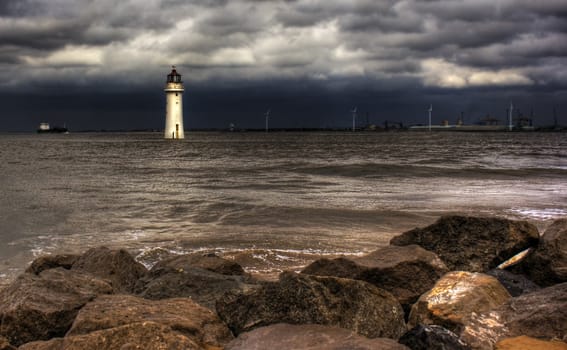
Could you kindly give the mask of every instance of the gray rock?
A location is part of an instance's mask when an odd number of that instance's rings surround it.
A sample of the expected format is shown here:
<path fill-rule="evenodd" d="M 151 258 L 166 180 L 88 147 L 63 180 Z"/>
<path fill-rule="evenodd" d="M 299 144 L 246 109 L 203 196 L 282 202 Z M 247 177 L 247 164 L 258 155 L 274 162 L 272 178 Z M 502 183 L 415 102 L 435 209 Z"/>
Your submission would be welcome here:
<path fill-rule="evenodd" d="M 404 344 L 412 350 L 468 350 L 471 348 L 465 343 L 454 333 L 440 326 L 434 325 L 420 325 L 422 324 L 416 326 L 403 335 L 399 340 L 399 344 Z"/>
<path fill-rule="evenodd" d="M 511 271 L 525 274 L 532 280 L 542 286 L 549 286 L 560 283 L 567 282 L 567 219 L 562 219 L 556 221 L 548 227 L 540 239 L 539 243 L 534 252 L 527 257 L 516 266 L 512 267 Z"/>
<path fill-rule="evenodd" d="M 407 246 L 390 246 L 380 249 L 365 256 L 350 260 L 346 258 L 331 259 L 319 259 L 305 268 L 301 273 L 323 276 L 331 276 L 361 280 L 368 282 L 393 294 L 408 311 L 412 304 L 424 293 L 433 287 L 434 283 L 446 273 L 448 269 L 435 253 L 430 252 L 416 245 Z"/>
<path fill-rule="evenodd" d="M 424 228 L 416 228 L 392 239 L 390 244 L 401 246 L 413 244 L 419 245 L 427 250 L 435 252 L 445 263 L 450 270 L 456 270 L 474 272 L 484 272 L 497 267 L 501 263 L 509 259 L 524 249 L 537 245 L 539 234 L 536 226 L 524 221 L 512 221 L 507 219 L 457 216 L 446 216 L 441 218 L 434 224 Z"/>
<path fill-rule="evenodd" d="M 514 297 L 519 296 L 526 293 L 530 293 L 537 290 L 541 289 L 538 285 L 533 282 L 523 275 L 515 274 L 511 272 L 504 270 L 498 269 L 494 269 L 487 272 L 487 274 L 492 276 L 498 279 L 501 284 L 506 288 L 510 295 Z"/>
<path fill-rule="evenodd" d="M 257 282 L 247 275 L 243 274 L 239 265 L 235 266 L 230 262 L 220 258 L 205 257 L 206 259 L 195 258 L 194 256 L 180 256 L 172 259 L 168 259 L 158 263 L 143 277 L 138 281 L 136 291 L 139 296 L 149 299 L 155 300 L 178 297 L 187 297 L 208 308 L 214 310 L 216 301 L 226 293 L 231 292 L 235 293 L 252 289 L 257 287 Z M 235 274 L 226 274 L 231 271 Z M 214 271 L 224 272 L 219 273 Z"/>
<path fill-rule="evenodd" d="M 302 325 L 276 324 L 270 326 L 259 328 L 249 332 L 243 333 L 236 339 L 226 346 L 224 350 L 288 350 L 292 349 L 313 350 L 373 350 L 377 349 L 384 350 L 408 350 L 408 348 L 398 343 L 394 340 L 385 338 L 377 338 L 371 339 L 358 335 L 351 331 L 340 328 L 317 325 Z"/>
<path fill-rule="evenodd" d="M 278 323 L 303 324 L 317 324 L 333 326 L 349 329 L 359 334 L 372 338 L 382 337 L 396 339 L 406 331 L 401 305 L 391 294 L 363 281 L 330 277 L 324 277 L 283 272 L 278 282 L 265 283 L 259 289 L 234 295 L 227 295 L 218 302 L 216 308 L 219 315 L 236 335 L 260 327 Z"/>
<path fill-rule="evenodd" d="M 122 249 L 118 250 L 111 250 L 105 247 L 99 247 L 90 249 L 78 258 L 72 266 L 72 270 L 76 270 L 88 272 L 95 276 L 111 281 L 112 285 L 116 292 L 132 293 L 138 280 L 148 271 L 142 264 L 135 261 L 133 257 L 126 251 Z"/>
<path fill-rule="evenodd" d="M 80 308 L 100 294 L 111 294 L 113 290 L 109 283 L 84 272 L 67 270 L 62 268 L 47 269 L 38 275 L 30 274 L 22 274 L 11 284 L 0 291 L 0 335 L 6 337 L 13 345 L 17 346 L 35 340 L 44 340 L 64 335 L 70 327 Z"/>

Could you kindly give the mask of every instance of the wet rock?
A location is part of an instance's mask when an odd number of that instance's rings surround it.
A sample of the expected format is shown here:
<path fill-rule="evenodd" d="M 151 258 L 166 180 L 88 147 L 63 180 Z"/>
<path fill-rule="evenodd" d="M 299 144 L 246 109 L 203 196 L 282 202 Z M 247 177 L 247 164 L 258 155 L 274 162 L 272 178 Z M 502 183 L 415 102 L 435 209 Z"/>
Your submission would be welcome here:
<path fill-rule="evenodd" d="M 437 280 L 447 273 L 448 269 L 437 255 L 416 245 L 411 245 L 402 247 L 389 246 L 369 254 L 363 257 L 355 259 L 356 263 L 363 268 L 356 278 L 373 284 L 392 293 L 400 302 L 404 306 L 410 307 L 421 295 L 431 289 Z"/>
<path fill-rule="evenodd" d="M 198 259 L 197 267 L 193 265 L 195 261 L 193 257 L 183 256 L 163 261 L 157 264 L 142 278 L 138 282 L 136 291 L 139 296 L 149 299 L 156 300 L 177 297 L 184 297 L 191 298 L 196 302 L 206 307 L 214 310 L 216 301 L 228 292 L 238 292 L 256 288 L 255 281 L 248 276 L 240 274 L 239 269 L 227 264 L 208 261 L 204 263 L 202 259 Z M 224 266 L 230 266 L 229 271 L 235 271 L 236 275 L 221 274 L 198 266 L 209 265 L 214 265 L 218 266 L 210 268 L 226 272 L 228 270 Z"/>
<path fill-rule="evenodd" d="M 498 342 L 495 346 L 494 350 L 567 350 L 567 343 L 560 341 L 549 341 L 537 339 L 525 336 L 519 336 L 521 337 L 509 338 L 505 339 Z"/>
<path fill-rule="evenodd" d="M 113 290 L 109 283 L 84 272 L 67 270 L 62 268 L 56 268 L 43 271 L 39 275 L 29 274 L 22 274 L 10 285 L 0 291 L 0 335 L 6 337 L 13 345 L 17 346 L 30 341 L 47 339 L 64 335 L 70 327 L 80 308 L 100 294 L 111 294 Z"/>
<path fill-rule="evenodd" d="M 412 308 L 409 319 L 408 327 L 412 328 L 419 324 L 432 325 L 439 325 L 459 334 L 464 326 L 468 324 L 474 314 L 480 314 L 491 310 L 501 305 L 509 299 L 510 295 L 496 278 L 483 274 L 458 271 L 448 273 L 440 279 L 430 291 L 422 295 Z"/>
<path fill-rule="evenodd" d="M 172 268 L 177 270 L 186 268 L 188 266 L 201 268 L 206 270 L 225 275 L 245 275 L 245 272 L 239 264 L 233 261 L 222 258 L 213 253 L 209 254 L 195 254 L 181 255 L 168 258 L 158 262 L 153 269 L 156 270 L 162 268 Z"/>
<path fill-rule="evenodd" d="M 399 340 L 399 343 L 406 345 L 412 350 L 468 350 L 471 348 L 465 343 L 454 333 L 440 326 L 434 325 L 420 325 L 422 324 L 416 326 L 403 335 Z"/>
<path fill-rule="evenodd" d="M 390 244 L 400 246 L 412 244 L 417 244 L 428 250 L 435 252 L 445 263 L 450 270 L 456 270 L 474 272 L 484 272 L 497 267 L 501 263 L 507 260 L 519 252 L 537 244 L 539 237 L 538 229 L 533 225 L 524 221 L 513 221 L 505 219 L 458 216 L 446 216 L 441 218 L 434 224 L 424 228 L 416 228 L 392 239 Z"/>
<path fill-rule="evenodd" d="M 389 246 L 378 250 L 362 257 L 352 259 L 340 258 L 331 260 L 327 259 L 319 259 L 304 269 L 301 273 L 323 276 L 331 276 L 355 279 L 368 282 L 393 294 L 408 311 L 412 304 L 424 293 L 430 289 L 438 279 L 448 272 L 447 268 L 437 255 L 416 245 L 407 246 Z"/>
<path fill-rule="evenodd" d="M 114 250 L 104 247 L 100 247 L 90 249 L 78 258 L 73 265 L 71 269 L 88 272 L 98 277 L 111 281 L 112 285 L 116 292 L 133 293 L 136 283 L 148 270 L 143 265 L 135 261 L 133 257 L 124 249 Z"/>
<path fill-rule="evenodd" d="M 323 258 L 315 261 L 306 267 L 301 272 L 302 274 L 306 274 L 322 276 L 332 276 L 334 277 L 356 279 L 354 278 L 364 269 L 352 260 L 344 257 L 338 257 L 340 258 L 332 259 Z"/>
<path fill-rule="evenodd" d="M 84 306 L 79 312 L 71 328 L 66 336 L 72 336 L 85 334 L 100 330 L 118 327 L 133 323 L 153 322 L 167 326 L 184 335 L 198 344 L 212 346 L 221 346 L 233 339 L 231 332 L 216 314 L 186 298 L 169 299 L 154 301 L 127 295 L 108 295 L 101 296 Z"/>
<path fill-rule="evenodd" d="M 526 294 L 512 298 L 494 310 L 475 316 L 463 330 L 461 338 L 470 344 L 481 343 L 477 348 L 489 348 L 500 339 L 525 335 L 531 337 L 545 339 L 556 339 L 567 340 L 567 293 L 567 282 Z"/>
<path fill-rule="evenodd" d="M 112 350 L 118 349 L 123 350 L 159 349 L 178 350 L 210 350 L 200 346 L 182 334 L 175 331 L 169 327 L 164 325 L 152 322 L 143 322 L 141 323 L 134 323 L 122 326 L 98 331 L 82 335 L 59 338 L 41 342 L 31 342 L 20 347 L 19 350 Z"/>
<path fill-rule="evenodd" d="M 383 337 L 396 339 L 405 332 L 405 327 L 401 305 L 391 294 L 368 283 L 356 280 L 308 275 L 300 275 L 290 272 L 283 272 L 278 282 L 265 283 L 258 289 L 245 293 L 226 295 L 216 305 L 217 312 L 236 335 L 260 327 L 278 323 L 303 324 L 317 324 L 342 327 L 371 338 Z"/>
<path fill-rule="evenodd" d="M 12 346 L 6 338 L 0 336 L 0 350 L 16 350 L 16 347 Z"/>
<path fill-rule="evenodd" d="M 33 273 L 37 275 L 43 271 L 49 269 L 60 267 L 67 269 L 71 269 L 76 260 L 79 258 L 79 255 L 65 254 L 52 256 L 50 255 L 42 256 L 34 260 L 29 267 L 24 271 L 27 273 Z"/>
<path fill-rule="evenodd" d="M 226 346 L 224 350 L 288 350 L 292 349 L 315 350 L 343 350 L 347 349 L 366 350 L 373 350 L 377 349 L 386 350 L 408 350 L 408 348 L 391 339 L 383 338 L 377 338 L 371 339 L 358 335 L 351 331 L 341 328 L 318 325 L 302 325 L 276 324 L 270 326 L 259 328 L 249 332 L 243 333 L 236 339 Z"/>
<path fill-rule="evenodd" d="M 548 227 L 540 239 L 537 249 L 516 266 L 512 267 L 512 271 L 526 274 L 533 281 L 542 286 L 550 286 L 558 283 L 567 282 L 567 219 L 557 220 Z"/>
<path fill-rule="evenodd" d="M 500 283 L 507 289 L 511 296 L 515 297 L 523 294 L 532 292 L 541 289 L 540 287 L 523 275 L 515 274 L 511 272 L 504 270 L 498 269 L 494 269 L 487 272 L 487 274 L 497 278 Z"/>

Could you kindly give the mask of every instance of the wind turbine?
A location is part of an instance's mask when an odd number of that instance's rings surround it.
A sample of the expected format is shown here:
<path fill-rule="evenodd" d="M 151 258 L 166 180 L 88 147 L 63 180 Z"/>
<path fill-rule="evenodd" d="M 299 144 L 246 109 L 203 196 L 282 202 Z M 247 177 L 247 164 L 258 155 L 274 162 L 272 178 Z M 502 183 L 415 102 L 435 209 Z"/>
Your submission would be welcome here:
<path fill-rule="evenodd" d="M 431 119 L 432 109 L 433 111 L 432 106 L 432 104 L 430 104 L 430 106 L 428 110 L 428 117 L 429 115 L 428 122 L 428 130 L 431 131 Z"/>
<path fill-rule="evenodd" d="M 355 132 L 356 128 L 356 119 L 357 111 L 357 107 L 355 106 L 351 112 L 352 112 L 352 131 Z"/>
<path fill-rule="evenodd" d="M 271 110 L 269 108 L 265 113 L 265 131 L 268 132 L 269 130 L 269 118 Z"/>
<path fill-rule="evenodd" d="M 513 109 L 513 105 L 511 101 L 509 109 L 509 131 L 512 131 L 513 126 L 512 121 Z"/>

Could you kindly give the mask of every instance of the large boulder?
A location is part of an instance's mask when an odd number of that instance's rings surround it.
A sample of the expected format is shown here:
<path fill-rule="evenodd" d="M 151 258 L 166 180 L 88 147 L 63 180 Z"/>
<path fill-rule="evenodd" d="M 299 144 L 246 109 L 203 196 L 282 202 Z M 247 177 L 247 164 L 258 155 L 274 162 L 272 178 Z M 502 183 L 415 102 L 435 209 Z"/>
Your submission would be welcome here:
<path fill-rule="evenodd" d="M 216 304 L 217 312 L 236 335 L 260 327 L 278 323 L 303 324 L 317 324 L 334 326 L 349 329 L 359 334 L 372 338 L 383 337 L 397 339 L 405 332 L 404 315 L 400 304 L 391 294 L 365 282 L 356 280 L 295 274 L 291 272 L 283 272 L 278 282 L 265 283 L 258 289 L 234 295 L 227 295 Z"/>
<path fill-rule="evenodd" d="M 407 246 L 390 246 L 380 249 L 362 257 L 348 259 L 343 257 L 336 259 L 321 259 L 314 262 L 305 268 L 301 273 L 323 276 L 331 276 L 361 280 L 368 282 L 393 294 L 400 302 L 404 308 L 409 308 L 420 296 L 431 288 L 438 279 L 448 272 L 447 268 L 437 255 L 424 249 L 417 245 L 409 245 Z"/>
<path fill-rule="evenodd" d="M 399 343 L 407 346 L 412 350 L 468 350 L 471 348 L 465 343 L 454 333 L 440 326 L 434 325 L 420 325 L 422 324 L 416 326 L 403 335 L 399 340 Z"/>
<path fill-rule="evenodd" d="M 182 334 L 175 331 L 168 326 L 148 321 L 149 322 L 134 323 L 112 328 L 102 330 L 82 335 L 73 336 L 62 338 L 55 338 L 48 341 L 36 342 L 28 343 L 18 348 L 20 350 L 114 350 L 157 349 L 180 350 L 208 350 L 213 348 L 204 348 Z"/>
<path fill-rule="evenodd" d="M 138 282 L 136 291 L 139 296 L 154 300 L 179 297 L 191 298 L 196 302 L 210 309 L 214 309 L 216 301 L 228 292 L 237 292 L 250 290 L 256 287 L 255 281 L 243 272 L 240 266 L 224 259 L 209 256 L 201 258 L 189 255 L 184 255 L 162 261 L 157 264 L 143 277 Z"/>
<path fill-rule="evenodd" d="M 317 325 L 301 325 L 277 324 L 260 328 L 242 334 L 226 346 L 224 350 L 288 350 L 292 349 L 313 350 L 344 350 L 348 349 L 365 350 L 373 350 L 377 349 L 386 350 L 410 350 L 405 346 L 399 344 L 394 340 L 386 338 L 379 338 L 369 339 L 342 328 Z"/>
<path fill-rule="evenodd" d="M 494 350 L 567 350 L 567 343 L 560 341 L 550 341 L 537 339 L 526 336 L 518 336 L 520 337 L 509 338 L 502 340 L 495 344 Z"/>
<path fill-rule="evenodd" d="M 209 346 L 221 346 L 229 342 L 233 337 L 226 325 L 211 311 L 186 298 L 181 298 L 152 301 L 128 295 L 105 295 L 98 298 L 84 306 L 79 312 L 71 328 L 66 336 L 72 336 L 86 334 L 96 331 L 118 327 L 134 323 L 153 322 L 167 326 L 191 339 L 196 343 Z"/>
<path fill-rule="evenodd" d="M 24 343 L 36 340 L 43 340 L 64 335 L 70 327 L 80 308 L 99 295 L 113 293 L 113 288 L 109 283 L 84 272 L 67 270 L 62 268 L 44 270 L 39 275 L 31 274 L 22 274 L 10 285 L 0 291 L 0 335 L 5 337 L 14 345 L 18 346 Z"/>
<path fill-rule="evenodd" d="M 412 308 L 407 326 L 411 328 L 421 324 L 442 326 L 458 334 L 470 321 L 474 314 L 480 314 L 494 309 L 510 299 L 510 295 L 496 278 L 484 274 L 455 271 L 447 274 L 440 279 L 430 291 L 422 295 Z"/>
<path fill-rule="evenodd" d="M 541 238 L 537 247 L 530 255 L 516 266 L 512 267 L 512 271 L 526 274 L 533 281 L 542 286 L 549 286 L 559 283 L 567 282 L 567 219 L 560 219 L 551 224 L 545 231 Z"/>
<path fill-rule="evenodd" d="M 475 316 L 463 330 L 460 337 L 471 344 L 484 344 L 484 346 L 477 346 L 477 348 L 488 348 L 501 339 L 523 335 L 535 338 L 546 339 L 559 339 L 567 341 L 567 294 L 567 283 L 563 283 L 510 299 L 499 307 Z"/>
<path fill-rule="evenodd" d="M 72 270 L 76 270 L 88 272 L 98 277 L 111 281 L 113 287 L 117 292 L 130 293 L 134 291 L 137 281 L 148 271 L 143 265 L 139 263 L 124 249 L 114 250 L 104 247 L 99 247 L 90 249 L 78 258 L 72 265 Z"/>
<path fill-rule="evenodd" d="M 424 228 L 416 228 L 391 239 L 390 244 L 401 246 L 413 244 L 419 245 L 428 250 L 435 252 L 445 263 L 450 270 L 456 270 L 474 272 L 484 272 L 497 267 L 501 263 L 509 259 L 524 249 L 537 245 L 539 234 L 535 226 L 525 221 L 512 221 L 506 219 L 458 216 L 446 216 L 439 219 L 436 223 Z"/>
<path fill-rule="evenodd" d="M 60 255 L 46 255 L 39 257 L 32 262 L 25 272 L 29 273 L 33 273 L 37 275 L 43 271 L 49 269 L 61 267 L 67 269 L 71 269 L 73 265 L 77 260 L 81 256 L 70 254 L 62 254 Z"/>
<path fill-rule="evenodd" d="M 446 266 L 436 254 L 426 250 L 416 245 L 410 245 L 401 247 L 395 246 L 389 246 L 354 260 L 363 269 L 356 278 L 373 284 L 392 293 L 399 300 L 402 305 L 411 305 L 424 293 L 433 287 L 434 283 L 449 271 Z"/>

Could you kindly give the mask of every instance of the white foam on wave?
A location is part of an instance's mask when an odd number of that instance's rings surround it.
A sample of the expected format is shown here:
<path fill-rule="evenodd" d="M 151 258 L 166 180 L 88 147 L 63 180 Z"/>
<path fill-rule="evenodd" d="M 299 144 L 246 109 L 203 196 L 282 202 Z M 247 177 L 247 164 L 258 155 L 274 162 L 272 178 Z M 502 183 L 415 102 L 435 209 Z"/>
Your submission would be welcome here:
<path fill-rule="evenodd" d="M 546 208 L 542 209 L 524 208 L 514 208 L 510 210 L 514 214 L 531 219 L 544 220 L 556 219 L 561 218 L 567 216 L 567 210 L 559 208 Z"/>

